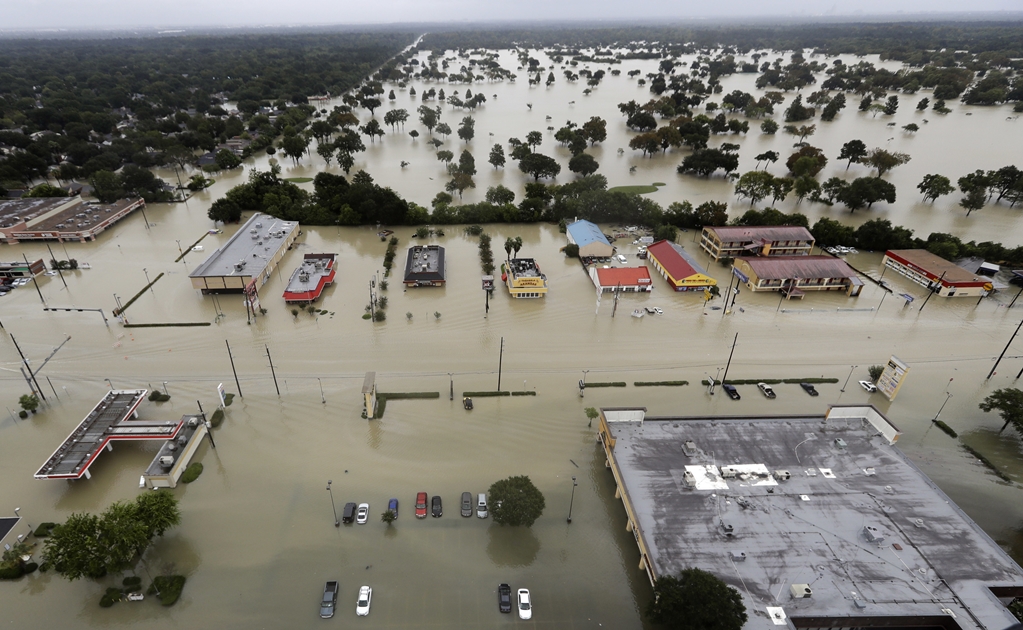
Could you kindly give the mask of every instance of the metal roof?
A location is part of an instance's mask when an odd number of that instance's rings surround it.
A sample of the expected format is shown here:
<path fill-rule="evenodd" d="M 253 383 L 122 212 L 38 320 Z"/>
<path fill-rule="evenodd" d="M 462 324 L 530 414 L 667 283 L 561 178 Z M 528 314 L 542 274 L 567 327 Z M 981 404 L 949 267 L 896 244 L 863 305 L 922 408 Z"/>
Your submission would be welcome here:
<path fill-rule="evenodd" d="M 697 274 L 707 275 L 706 271 L 680 246 L 675 243 L 665 240 L 660 240 L 647 247 L 648 255 L 653 257 L 675 280 L 682 280 Z"/>
<path fill-rule="evenodd" d="M 888 250 L 885 255 L 901 262 L 909 263 L 925 273 L 935 280 L 943 275 L 942 283 L 946 285 L 960 283 L 991 282 L 988 278 L 971 272 L 924 249 L 905 249 L 903 250 Z"/>
<path fill-rule="evenodd" d="M 426 281 L 445 281 L 445 249 L 438 245 L 425 246 L 417 245 L 408 249 L 404 277 L 404 282 Z"/>
<path fill-rule="evenodd" d="M 734 242 L 765 241 L 769 243 L 784 241 L 815 241 L 809 230 L 801 226 L 706 226 L 706 231 L 715 233 L 722 242 Z"/>
<path fill-rule="evenodd" d="M 614 287 L 620 284 L 625 287 L 642 285 L 649 286 L 652 282 L 651 276 L 647 267 L 642 266 L 638 267 L 604 268 L 597 268 L 596 271 L 600 286 L 605 287 Z"/>
<path fill-rule="evenodd" d="M 760 279 L 770 280 L 799 278 L 803 279 L 826 278 L 851 278 L 857 276 L 857 272 L 843 260 L 829 256 L 811 256 L 800 255 L 796 256 L 758 257 L 739 257 L 735 259 L 736 263 L 746 261 Z"/>
<path fill-rule="evenodd" d="M 610 246 L 609 242 L 597 225 L 586 220 L 578 220 L 568 225 L 566 229 L 570 241 L 581 247 L 588 245 L 595 242 L 602 243 Z"/>
<path fill-rule="evenodd" d="M 871 406 L 833 406 L 826 416 L 694 417 L 628 417 L 621 411 L 605 413 L 614 443 L 612 455 L 624 500 L 633 508 L 638 538 L 644 541 L 656 576 L 672 574 L 690 566 L 707 570 L 738 590 L 749 613 L 745 629 L 771 630 L 778 624 L 798 627 L 842 627 L 898 625 L 926 625 L 970 629 L 1010 627 L 1016 620 L 990 589 L 1023 590 L 1023 570 L 898 449 L 890 443 L 898 431 Z M 906 619 L 933 623 L 899 623 Z"/>

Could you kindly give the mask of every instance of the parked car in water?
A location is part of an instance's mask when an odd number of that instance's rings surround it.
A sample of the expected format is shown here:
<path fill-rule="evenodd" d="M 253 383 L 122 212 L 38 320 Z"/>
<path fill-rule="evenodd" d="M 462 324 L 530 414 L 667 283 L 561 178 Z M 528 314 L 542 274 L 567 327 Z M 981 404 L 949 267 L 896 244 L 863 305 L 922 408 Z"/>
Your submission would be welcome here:
<path fill-rule="evenodd" d="M 357 603 L 357 607 L 356 611 L 358 616 L 368 616 L 370 609 L 372 594 L 372 588 L 366 585 L 360 587 Z"/>
<path fill-rule="evenodd" d="M 334 615 L 338 592 L 338 581 L 326 581 L 321 602 L 321 607 L 320 612 L 321 618 L 330 618 Z"/>
<path fill-rule="evenodd" d="M 462 517 L 471 517 L 473 513 L 473 505 L 472 494 L 469 492 L 463 492 L 461 496 L 461 500 L 460 513 Z"/>
<path fill-rule="evenodd" d="M 800 387 L 804 389 L 810 396 L 818 396 L 819 393 L 811 383 L 800 382 Z"/>
<path fill-rule="evenodd" d="M 526 620 L 531 619 L 531 612 L 532 610 L 530 594 L 528 589 L 521 588 L 517 592 L 518 614 L 520 618 Z"/>
<path fill-rule="evenodd" d="M 757 386 L 761 391 L 765 397 L 772 399 L 776 398 L 776 394 L 772 388 L 767 384 L 763 382 L 758 382 Z"/>
<path fill-rule="evenodd" d="M 442 498 L 438 495 L 434 495 L 431 500 L 431 509 L 433 517 L 441 517 L 443 513 L 442 506 Z"/>
<path fill-rule="evenodd" d="M 477 517 L 481 519 L 485 519 L 489 517 L 488 508 L 485 493 L 479 493 L 477 500 Z"/>
<path fill-rule="evenodd" d="M 620 254 L 616 256 L 616 260 L 620 263 L 623 264 L 627 264 L 628 261 L 625 255 Z"/>
<path fill-rule="evenodd" d="M 512 608 L 511 588 L 507 583 L 501 583 L 498 588 L 499 611 L 502 613 L 510 613 Z"/>
<path fill-rule="evenodd" d="M 390 498 L 388 505 L 388 510 L 392 511 L 396 519 L 398 517 L 398 513 L 399 503 L 397 498 Z"/>
<path fill-rule="evenodd" d="M 739 400 L 741 397 L 736 388 L 736 387 L 730 384 L 722 384 L 722 388 L 726 393 L 732 400 Z"/>
<path fill-rule="evenodd" d="M 358 506 L 356 521 L 357 524 L 365 524 L 368 520 L 368 515 L 370 507 L 368 503 L 363 503 Z"/>
<path fill-rule="evenodd" d="M 356 509 L 357 505 L 353 502 L 349 502 L 344 505 L 342 518 L 342 522 L 347 524 L 353 522 L 355 518 Z"/>
<path fill-rule="evenodd" d="M 427 515 L 427 492 L 419 492 L 417 495 L 415 505 L 415 514 L 416 518 L 425 518 Z"/>
<path fill-rule="evenodd" d="M 873 393 L 877 391 L 877 387 L 873 383 L 869 381 L 861 380 L 859 383 L 861 387 L 869 393 Z"/>
<path fill-rule="evenodd" d="M 465 410 L 472 410 L 473 408 L 473 402 L 471 397 L 463 397 L 463 406 Z"/>

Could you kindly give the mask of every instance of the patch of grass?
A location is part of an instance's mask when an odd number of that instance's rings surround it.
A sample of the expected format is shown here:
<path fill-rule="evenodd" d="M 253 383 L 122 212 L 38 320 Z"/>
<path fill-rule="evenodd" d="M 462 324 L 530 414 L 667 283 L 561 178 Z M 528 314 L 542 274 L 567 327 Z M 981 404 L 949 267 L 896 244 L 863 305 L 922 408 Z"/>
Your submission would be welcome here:
<path fill-rule="evenodd" d="M 951 437 L 956 439 L 958 436 L 957 432 L 948 425 L 948 424 L 941 420 L 937 420 L 933 422 L 940 429 Z"/>
<path fill-rule="evenodd" d="M 586 388 L 615 387 L 626 387 L 628 383 L 624 382 L 587 382 L 585 385 Z"/>
<path fill-rule="evenodd" d="M 683 380 L 681 381 L 662 381 L 646 382 L 644 381 L 634 382 L 634 386 L 638 387 L 651 386 L 684 386 L 690 383 L 687 381 Z"/>
<path fill-rule="evenodd" d="M 525 390 L 523 391 L 512 391 L 511 394 L 513 396 L 536 396 L 536 392 L 531 390 Z"/>
<path fill-rule="evenodd" d="M 367 320 L 368 320 L 372 318 L 372 315 L 369 313 L 365 313 L 362 315 L 362 319 Z"/>
<path fill-rule="evenodd" d="M 294 177 L 292 178 L 285 178 L 284 181 L 290 182 L 295 184 L 306 183 L 313 181 L 313 178 L 307 177 Z"/>
<path fill-rule="evenodd" d="M 183 483 L 188 484 L 196 480 L 200 476 L 203 471 L 203 464 L 199 462 L 194 462 L 189 465 L 181 476 L 180 481 Z"/>
<path fill-rule="evenodd" d="M 50 535 L 51 531 L 58 525 L 56 523 L 48 522 L 44 522 L 39 525 L 33 533 L 35 537 L 42 538 Z"/>
<path fill-rule="evenodd" d="M 163 606 L 169 606 L 175 603 L 179 598 L 187 578 L 178 574 L 173 576 L 159 576 L 155 578 L 147 593 L 151 595 L 159 591 L 159 597 Z"/>
<path fill-rule="evenodd" d="M 666 185 L 664 182 L 654 182 L 652 185 L 656 187 L 662 187 Z"/>
<path fill-rule="evenodd" d="M 174 323 L 156 323 L 126 324 L 123 325 L 124 328 L 143 328 L 166 327 L 194 327 L 211 326 L 211 322 L 178 322 Z M 126 304 L 124 308 L 128 308 Z"/>
<path fill-rule="evenodd" d="M 212 415 L 210 419 L 210 423 L 213 428 L 218 428 L 223 421 L 225 417 L 223 409 L 218 408 Z"/>
<path fill-rule="evenodd" d="M 510 396 L 512 392 L 506 391 L 467 391 L 462 393 L 462 397 L 491 397 Z"/>
<path fill-rule="evenodd" d="M 628 186 L 620 186 L 609 188 L 607 192 L 620 192 L 628 194 L 645 194 L 655 192 L 659 189 L 654 185 L 632 185 Z"/>
<path fill-rule="evenodd" d="M 963 444 L 963 448 L 977 459 L 984 465 L 990 469 L 996 476 L 1005 481 L 1011 483 L 1011 478 L 998 468 L 988 459 L 985 456 L 969 445 Z"/>

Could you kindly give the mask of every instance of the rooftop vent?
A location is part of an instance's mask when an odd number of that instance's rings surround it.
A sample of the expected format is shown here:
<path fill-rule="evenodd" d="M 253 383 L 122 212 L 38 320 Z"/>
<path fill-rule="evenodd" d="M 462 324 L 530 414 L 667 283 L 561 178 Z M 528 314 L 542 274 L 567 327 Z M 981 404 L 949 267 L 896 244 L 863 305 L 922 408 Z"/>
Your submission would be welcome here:
<path fill-rule="evenodd" d="M 730 537 L 734 536 L 734 527 L 729 521 L 721 520 L 721 526 L 722 530 L 726 537 Z"/>
<path fill-rule="evenodd" d="M 735 562 L 745 561 L 747 557 L 746 552 L 742 551 L 730 551 L 729 555 L 732 561 Z"/>
<path fill-rule="evenodd" d="M 697 449 L 694 441 L 690 440 L 686 440 L 682 446 L 682 450 L 685 455 L 689 457 L 694 457 L 697 453 Z"/>
<path fill-rule="evenodd" d="M 812 590 L 808 584 L 792 584 L 790 590 L 793 599 L 811 598 L 812 594 Z"/>
<path fill-rule="evenodd" d="M 842 450 L 846 449 L 847 445 L 847 443 L 841 438 L 836 438 L 834 442 L 835 446 L 841 450 Z"/>
<path fill-rule="evenodd" d="M 172 466 L 174 462 L 174 457 L 170 456 L 161 456 L 159 460 L 160 465 L 166 468 L 168 468 Z"/>
<path fill-rule="evenodd" d="M 882 543 L 885 539 L 885 535 L 877 528 L 871 525 L 865 525 L 863 528 L 863 532 L 866 538 L 869 542 Z"/>
<path fill-rule="evenodd" d="M 791 475 L 790 471 L 786 470 L 774 470 L 774 476 L 777 481 L 786 481 L 790 479 Z"/>

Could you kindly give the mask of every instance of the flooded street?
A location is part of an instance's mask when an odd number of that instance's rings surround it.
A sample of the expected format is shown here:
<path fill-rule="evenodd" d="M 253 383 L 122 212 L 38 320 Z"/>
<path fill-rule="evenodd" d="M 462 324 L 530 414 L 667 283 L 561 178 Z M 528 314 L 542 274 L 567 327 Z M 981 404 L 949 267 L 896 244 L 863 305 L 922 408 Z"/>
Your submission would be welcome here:
<path fill-rule="evenodd" d="M 149 571 L 189 576 L 181 600 L 167 610 L 148 600 L 101 609 L 96 602 L 113 580 L 67 582 L 49 571 L 0 585 L 0 618 L 12 627 L 301 628 L 351 622 L 359 585 L 375 588 L 366 628 L 477 627 L 640 628 L 651 593 L 609 473 L 583 409 L 589 406 L 645 406 L 652 415 L 824 413 L 829 403 L 873 403 L 904 431 L 898 445 L 1017 561 L 1023 560 L 1023 471 L 1018 436 L 976 405 L 995 388 L 1013 386 L 1023 363 L 1023 340 L 1016 340 L 991 380 L 984 379 L 1023 315 L 1023 307 L 1007 308 L 1016 288 L 983 300 L 934 298 L 921 310 L 924 288 L 888 271 L 893 296 L 868 282 L 859 298 L 823 293 L 780 304 L 778 295 L 742 292 L 732 315 L 705 306 L 697 294 L 674 293 L 657 277 L 653 294 L 624 295 L 614 318 L 610 296 L 597 306 L 593 286 L 578 263 L 559 253 L 566 237 L 551 225 L 487 225 L 498 258 L 506 237 L 522 237 L 521 257 L 534 257 L 550 282 L 547 299 L 513 301 L 499 285 L 486 315 L 476 240 L 456 225 L 428 241 L 446 247 L 447 287 L 402 290 L 399 276 L 414 229 L 395 228 L 400 241 L 385 323 L 363 321 L 371 279 L 382 273 L 385 248 L 375 228 L 304 227 L 295 247 L 259 294 L 267 313 L 248 325 L 240 295 L 201 296 L 186 276 L 240 226 L 201 239 L 202 250 L 174 260 L 213 227 L 206 215 L 210 203 L 268 161 L 263 155 L 183 204 L 155 204 L 125 220 L 90 244 L 50 244 L 58 258 L 73 257 L 91 267 L 38 281 L 47 307 L 103 308 L 110 325 L 96 312 L 46 312 L 31 283 L 0 299 L 2 387 L 0 511 L 21 507 L 19 530 L 138 495 L 138 478 L 156 452 L 156 446 L 116 446 L 91 468 L 92 480 L 34 481 L 33 473 L 111 386 L 168 388 L 170 402 L 142 404 L 141 417 L 166 420 L 216 406 L 216 385 L 238 394 L 224 340 L 231 344 L 241 390 L 215 435 L 216 451 L 204 444 L 196 457 L 206 468 L 197 482 L 176 488 L 183 520 L 145 555 Z M 800 212 L 857 223 L 879 215 L 923 233 L 950 230 L 965 240 L 1022 242 L 1014 209 L 990 206 L 966 218 L 950 196 L 922 205 L 914 187 L 924 173 L 960 174 L 1007 165 L 1019 157 L 1003 140 L 1014 128 L 1002 109 L 954 107 L 947 117 L 912 110 L 919 95 L 903 97 L 896 123 L 931 119 L 913 138 L 850 106 L 809 140 L 832 159 L 821 178 L 845 171 L 836 158 L 841 144 L 853 138 L 911 153 L 913 161 L 888 176 L 900 191 L 897 204 L 849 215 L 847 210 L 803 203 Z M 472 115 L 478 120 L 472 147 L 479 173 L 465 201 L 481 200 L 488 186 L 502 183 L 520 194 L 526 178 L 513 166 L 496 172 L 485 161 L 493 142 L 598 115 L 608 120 L 609 140 L 591 150 L 611 185 L 667 183 L 651 197 L 665 206 L 672 201 L 734 200 L 727 182 L 678 176 L 681 153 L 644 159 L 632 152 L 616 103 L 650 96 L 624 74 L 632 67 L 652 72 L 656 62 L 627 62 L 588 97 L 560 76 L 551 89 L 518 84 L 481 84 L 489 102 Z M 412 143 L 411 122 L 358 157 L 357 166 L 422 206 L 444 187 L 444 171 L 423 137 Z M 513 529 L 457 514 L 460 492 L 484 492 L 496 479 L 527 474 L 546 497 L 546 511 L 530 530 Z M 302 253 L 337 252 L 338 279 L 317 304 L 329 313 L 293 315 L 280 296 Z M 729 379 L 824 377 L 839 379 L 811 399 L 796 385 L 777 385 L 777 400 L 766 400 L 751 386 L 740 386 L 742 401 L 708 395 L 698 382 L 723 367 L 738 333 Z M 38 374 L 49 403 L 24 422 L 6 413 L 26 391 L 12 333 L 35 368 L 69 333 L 70 340 Z M 895 402 L 866 392 L 855 383 L 894 353 L 912 368 Z M 380 392 L 441 392 L 438 400 L 389 400 L 383 419 L 364 421 L 360 391 L 366 371 L 375 371 Z M 532 623 L 497 613 L 495 588 L 502 582 L 531 589 L 535 609 Z M 753 168 L 755 154 L 772 148 L 787 156 L 792 136 L 761 136 L 755 122 L 747 138 L 712 137 L 742 144 L 740 172 Z M 131 323 L 214 322 L 207 327 L 123 328 L 110 316 L 116 295 L 124 302 L 162 272 L 163 276 L 126 311 Z M 338 511 L 348 501 L 370 503 L 370 523 L 334 528 L 327 479 Z M 536 391 L 536 397 L 476 398 L 473 412 L 462 410 L 460 392 L 496 389 L 502 337 L 501 389 Z M 324 580 L 340 580 L 339 619 L 324 622 L 315 615 Z M 440 519 L 412 517 L 417 491 L 443 496 L 447 513 Z M 725 288 L 729 270 L 706 260 L 688 231 L 678 239 Z M 44 243 L 4 246 L 5 257 L 51 258 Z M 324 166 L 316 156 L 297 166 L 282 161 L 286 177 L 312 176 Z M 880 252 L 847 256 L 860 272 L 879 275 Z M 1002 482 L 959 445 L 960 440 L 984 454 L 1013 480 Z M 932 426 L 947 387 L 952 394 L 940 417 L 960 433 L 958 442 Z M 568 153 L 546 131 L 541 150 L 567 165 Z M 400 500 L 400 518 L 389 527 L 378 520 L 391 496 Z M 755 74 L 723 78 L 724 90 L 752 90 Z M 590 388 L 580 399 L 576 382 L 626 381 L 626 388 Z M 634 387 L 634 381 L 688 380 L 685 387 Z M 660 306 L 665 314 L 633 319 L 633 308 Z M 464 114 L 446 107 L 442 119 L 454 127 Z M 398 92 L 397 106 L 415 111 L 407 92 Z M 636 246 L 621 240 L 616 245 L 634 261 Z M 579 482 L 567 523 L 573 475 Z M 503 52 L 502 66 L 514 68 L 514 58 Z M 904 308 L 903 291 L 919 298 Z"/>

